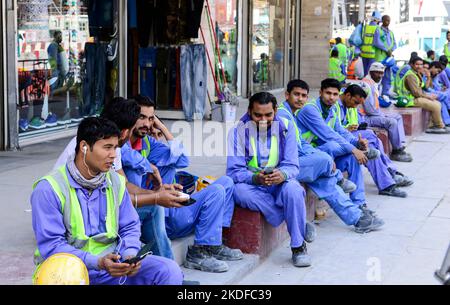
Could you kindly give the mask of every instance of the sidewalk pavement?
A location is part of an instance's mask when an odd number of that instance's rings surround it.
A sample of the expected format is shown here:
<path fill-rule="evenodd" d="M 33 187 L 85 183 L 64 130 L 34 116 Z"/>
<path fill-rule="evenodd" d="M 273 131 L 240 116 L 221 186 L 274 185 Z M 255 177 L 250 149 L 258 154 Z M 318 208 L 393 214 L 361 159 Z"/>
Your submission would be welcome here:
<path fill-rule="evenodd" d="M 398 199 L 377 195 L 377 190 L 366 170 L 365 174 L 368 203 L 386 222 L 386 226 L 381 231 L 359 236 L 343 225 L 330 210 L 328 218 L 317 225 L 318 235 L 316 241 L 308 246 L 308 250 L 313 260 L 313 267 L 306 269 L 293 268 L 290 259 L 290 251 L 288 242 L 278 249 L 255 270 L 237 284 L 405 284 L 436 284 L 432 274 L 441 264 L 450 240 L 450 169 L 450 135 L 422 135 L 413 141 L 408 147 L 414 158 L 413 163 L 397 163 L 401 171 L 415 180 L 415 184 L 405 189 L 410 196 L 406 199 Z M 35 247 L 34 235 L 32 229 L 29 199 L 33 182 L 51 170 L 56 159 L 70 139 L 62 139 L 25 147 L 22 151 L 10 152 L 0 152 L 0 207 L 2 211 L 0 215 L 0 260 L 6 263 L 0 271 L 0 284 L 31 284 L 31 278 L 34 268 L 32 257 Z M 187 170 L 198 175 L 212 175 L 219 176 L 225 173 L 226 158 L 222 157 L 192 157 L 190 166 Z M 246 104 L 239 107 L 239 115 L 245 112 Z"/>

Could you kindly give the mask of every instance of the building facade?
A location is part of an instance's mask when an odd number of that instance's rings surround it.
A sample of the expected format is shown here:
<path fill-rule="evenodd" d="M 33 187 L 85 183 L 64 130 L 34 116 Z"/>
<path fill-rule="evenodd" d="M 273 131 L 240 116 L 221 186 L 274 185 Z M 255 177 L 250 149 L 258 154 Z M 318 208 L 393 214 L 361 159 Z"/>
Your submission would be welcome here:
<path fill-rule="evenodd" d="M 2 94 L 0 98 L 0 150 L 7 150 L 46 140 L 74 135 L 78 124 L 84 117 L 99 114 L 105 101 L 117 96 L 131 96 L 142 92 L 142 83 L 146 81 L 140 60 L 135 57 L 142 45 L 142 33 L 147 33 L 136 1 L 114 0 L 6 0 L 1 2 L 1 38 L 0 87 Z M 258 91 L 273 91 L 282 90 L 290 79 L 300 77 L 309 82 L 312 87 L 318 87 L 320 82 L 327 74 L 328 43 L 332 29 L 332 0 L 254 0 L 250 1 L 232 0 L 192 1 L 201 4 L 198 30 L 183 44 L 204 44 L 206 53 L 209 58 L 206 70 L 207 96 L 205 100 L 206 118 L 219 87 L 227 86 L 237 97 L 246 98 Z M 144 42 L 148 48 L 162 48 L 163 44 L 155 38 L 162 32 L 170 38 L 171 30 L 191 25 L 180 17 L 184 8 L 179 5 L 175 11 L 170 11 L 170 4 L 178 1 L 154 1 L 148 1 L 157 12 L 165 12 L 162 19 L 156 15 Z M 157 104 L 161 118 L 184 119 L 183 111 L 170 104 L 159 107 L 157 94 Z M 163 46 L 178 44 L 181 40 L 166 42 Z M 165 89 L 157 84 L 158 91 Z"/>

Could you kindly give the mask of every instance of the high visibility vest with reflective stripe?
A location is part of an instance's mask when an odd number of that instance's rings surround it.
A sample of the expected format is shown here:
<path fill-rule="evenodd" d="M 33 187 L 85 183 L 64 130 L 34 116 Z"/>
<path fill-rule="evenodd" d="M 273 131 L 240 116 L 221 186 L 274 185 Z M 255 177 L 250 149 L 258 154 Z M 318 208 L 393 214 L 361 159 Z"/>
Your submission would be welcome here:
<path fill-rule="evenodd" d="M 314 147 L 318 147 L 317 142 L 318 137 L 311 131 L 306 132 L 302 133 L 302 139 L 309 143 Z M 334 130 L 337 119 L 336 113 L 335 113 L 334 109 L 330 109 L 330 110 L 333 114 L 331 119 L 327 122 L 327 125 Z M 309 105 L 311 105 L 315 107 L 319 112 L 322 116 L 322 112 L 320 109 L 316 104 L 317 103 L 308 103 L 304 106 Z"/>
<path fill-rule="evenodd" d="M 145 158 L 146 158 L 150 155 L 151 149 L 150 141 L 149 140 L 147 135 L 146 137 L 145 135 L 144 140 L 146 144 L 146 148 L 141 150 L 141 155 Z"/>
<path fill-rule="evenodd" d="M 410 91 L 406 88 L 406 84 L 405 82 L 406 78 L 410 75 L 414 75 L 415 78 L 418 86 L 422 88 L 424 87 L 424 83 L 422 79 L 420 79 L 418 75 L 411 69 L 406 73 L 402 79 L 402 84 L 399 96 L 402 97 L 406 98 L 408 101 L 406 107 L 412 107 L 415 105 L 414 102 L 415 97 L 412 95 Z"/>
<path fill-rule="evenodd" d="M 341 82 L 345 80 L 345 75 L 342 74 L 341 67 L 341 63 L 339 59 L 332 57 L 329 60 L 329 78 L 333 78 Z"/>
<path fill-rule="evenodd" d="M 347 79 L 354 80 L 356 80 L 357 79 L 355 73 L 356 64 L 358 60 L 356 59 L 357 60 L 352 60 L 348 68 L 347 73 Z"/>
<path fill-rule="evenodd" d="M 400 95 L 402 86 L 402 80 L 405 75 L 405 70 L 410 69 L 411 69 L 409 64 L 406 64 L 399 69 L 395 76 L 394 81 L 394 92 L 398 95 Z M 400 75 L 404 74 L 403 75 L 403 76 Z"/>
<path fill-rule="evenodd" d="M 282 104 L 278 107 L 278 111 L 283 111 L 287 113 L 290 119 L 294 126 L 296 134 L 296 138 L 297 142 L 301 144 L 301 138 L 300 131 L 296 123 L 295 124 L 295 119 L 291 112 L 286 108 L 284 104 Z M 289 124 L 289 120 L 282 118 L 284 120 L 286 127 L 287 128 Z"/>
<path fill-rule="evenodd" d="M 341 43 L 340 43 L 336 45 L 336 47 L 338 51 L 339 60 L 342 61 L 340 62 L 346 66 L 347 66 L 348 60 L 347 47 Z"/>
<path fill-rule="evenodd" d="M 271 167 L 275 168 L 278 164 L 279 160 L 279 148 L 278 137 L 273 135 L 271 138 L 271 145 L 269 154 L 269 158 L 266 166 L 264 167 Z M 254 137 L 250 136 L 250 144 L 253 152 L 253 156 L 251 160 L 248 162 L 247 167 L 249 170 L 255 173 L 260 171 L 263 169 L 259 166 L 258 159 L 258 154 L 257 150 L 256 141 Z"/>
<path fill-rule="evenodd" d="M 66 230 L 66 237 L 69 245 L 95 255 L 99 255 L 106 254 L 113 251 L 116 245 L 119 217 L 119 208 L 124 196 L 126 185 L 125 187 L 126 179 L 113 171 L 107 172 L 107 181 L 108 185 L 106 189 L 107 206 L 106 225 L 106 233 L 102 233 L 94 236 L 88 237 L 85 232 L 84 221 L 79 201 L 75 189 L 70 186 L 65 165 L 59 168 L 48 175 L 40 179 L 34 184 L 33 189 L 40 181 L 45 180 L 49 183 L 61 202 L 61 211 L 63 215 L 63 220 Z M 44 261 L 38 249 L 36 249 L 34 257 L 35 264 L 38 265 Z"/>
<path fill-rule="evenodd" d="M 346 128 L 351 125 L 359 125 L 358 114 L 358 112 L 356 108 L 346 108 L 346 111 L 347 109 L 345 120 L 343 117 L 342 119 L 341 111 L 341 107 L 338 101 L 336 104 L 336 105 L 339 121 L 342 125 L 344 123 L 344 121 L 347 121 L 347 124 L 342 126 L 344 126 Z"/>
<path fill-rule="evenodd" d="M 380 38 L 384 45 L 387 50 L 392 50 L 395 44 L 394 41 L 394 35 L 392 31 L 389 31 L 390 36 L 391 40 L 391 45 L 388 46 L 387 41 L 386 34 L 380 27 Z M 375 55 L 376 53 L 375 59 L 377 62 L 381 62 L 387 57 L 387 53 L 381 49 L 375 48 Z"/>
<path fill-rule="evenodd" d="M 375 33 L 378 27 L 377 25 L 367 25 L 364 27 L 363 36 L 363 44 L 361 48 L 361 57 L 364 58 L 375 58 L 375 47 L 373 46 L 374 36 Z"/>

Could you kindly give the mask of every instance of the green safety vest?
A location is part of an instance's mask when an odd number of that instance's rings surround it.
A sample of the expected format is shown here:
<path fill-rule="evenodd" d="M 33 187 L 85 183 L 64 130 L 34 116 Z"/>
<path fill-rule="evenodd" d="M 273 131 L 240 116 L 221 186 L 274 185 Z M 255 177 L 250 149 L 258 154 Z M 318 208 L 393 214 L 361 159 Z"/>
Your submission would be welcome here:
<path fill-rule="evenodd" d="M 329 78 L 333 78 L 341 82 L 345 80 L 346 77 L 343 73 L 342 75 L 341 65 L 341 61 L 337 58 L 331 57 L 329 60 Z"/>
<path fill-rule="evenodd" d="M 347 66 L 348 62 L 348 60 L 347 47 L 341 43 L 340 43 L 336 45 L 337 51 L 338 49 L 339 59 L 343 65 Z"/>
<path fill-rule="evenodd" d="M 400 95 L 402 84 L 402 78 L 400 78 L 400 74 L 403 73 L 404 70 L 409 68 L 410 67 L 409 64 L 405 64 L 407 65 L 402 66 L 397 72 L 394 78 L 394 92 L 398 95 Z"/>
<path fill-rule="evenodd" d="M 387 50 L 392 50 L 395 44 L 394 41 L 394 35 L 392 31 L 390 31 L 391 43 L 392 44 L 388 46 L 387 44 L 387 40 L 385 32 L 380 28 L 380 38 L 384 45 Z M 377 62 L 381 62 L 387 57 L 387 53 L 381 49 L 375 48 L 375 59 Z"/>
<path fill-rule="evenodd" d="M 295 119 L 291 112 L 285 107 L 284 103 L 278 107 L 278 111 L 283 111 L 287 113 L 289 117 L 295 128 L 296 135 L 296 139 L 298 143 L 301 143 L 301 138 L 300 131 L 296 123 L 295 124 Z M 284 120 L 285 120 L 286 127 L 288 127 L 289 122 L 287 119 L 281 118 Z M 298 112 L 297 110 L 296 114 Z"/>
<path fill-rule="evenodd" d="M 33 190 L 39 182 L 45 180 L 49 183 L 56 194 L 61 203 L 61 212 L 63 216 L 64 225 L 67 231 L 66 236 L 68 242 L 71 246 L 89 253 L 93 255 L 102 256 L 112 252 L 116 246 L 119 218 L 119 208 L 124 196 L 126 188 L 126 182 L 125 178 L 113 171 L 109 171 L 106 178 L 108 186 L 106 190 L 107 205 L 106 228 L 106 233 L 101 233 L 94 236 L 88 237 L 85 232 L 84 221 L 79 201 L 77 197 L 76 190 L 70 186 L 65 164 L 56 170 L 36 181 L 33 186 Z M 37 248 L 34 254 L 34 262 L 38 267 L 44 260 Z"/>
<path fill-rule="evenodd" d="M 358 112 L 356 108 L 347 108 L 346 107 L 347 111 L 345 119 L 347 120 L 347 124 L 344 127 L 346 128 L 351 125 L 359 125 L 358 114 Z M 336 104 L 336 105 L 339 122 L 343 123 L 344 120 L 343 119 L 341 116 L 341 107 L 338 101 Z"/>
<path fill-rule="evenodd" d="M 317 141 L 318 137 L 311 131 L 306 132 L 302 133 L 302 137 L 306 142 L 310 143 L 313 147 L 317 147 Z M 336 121 L 336 117 L 337 118 L 336 114 L 333 109 L 329 110 L 332 111 L 333 115 L 331 119 L 327 122 L 327 125 L 334 130 L 337 119 Z M 316 104 L 317 103 L 308 103 L 304 106 L 309 105 L 311 105 L 315 107 L 319 112 L 322 116 L 322 112 L 320 109 Z"/>
<path fill-rule="evenodd" d="M 411 69 L 406 73 L 402 79 L 402 81 L 400 89 L 399 96 L 407 99 L 408 101 L 407 105 L 404 107 L 412 107 L 415 105 L 414 102 L 415 97 L 412 95 L 410 91 L 406 88 L 406 84 L 405 81 L 406 77 L 410 75 L 414 75 L 416 79 L 418 85 L 422 88 L 424 87 L 424 83 L 422 79 L 420 79 L 418 75 Z"/>
<path fill-rule="evenodd" d="M 278 137 L 273 135 L 271 138 L 271 144 L 268 161 L 265 167 L 271 167 L 275 168 L 279 162 L 279 148 Z M 256 141 L 254 137 L 250 137 L 250 143 L 253 153 L 252 159 L 248 162 L 247 167 L 252 172 L 256 173 L 262 170 L 258 163 L 258 157 L 257 152 Z M 289 123 L 289 119 L 281 118 L 285 125 L 288 130 Z"/>
<path fill-rule="evenodd" d="M 361 54 L 360 54 L 362 58 L 370 58 L 374 59 L 376 55 L 375 52 L 375 47 L 373 46 L 374 36 L 375 33 L 378 27 L 377 25 L 366 25 L 363 30 L 363 44 L 361 48 Z"/>
<path fill-rule="evenodd" d="M 150 140 L 149 142 L 148 136 L 145 136 L 144 139 L 145 142 L 147 147 L 146 148 L 141 150 L 141 155 L 145 158 L 146 158 L 150 155 L 151 149 Z"/>
<path fill-rule="evenodd" d="M 448 62 L 447 66 L 450 67 L 450 51 L 448 45 L 448 44 L 447 42 L 444 46 L 444 55 L 447 57 L 448 61 Z"/>

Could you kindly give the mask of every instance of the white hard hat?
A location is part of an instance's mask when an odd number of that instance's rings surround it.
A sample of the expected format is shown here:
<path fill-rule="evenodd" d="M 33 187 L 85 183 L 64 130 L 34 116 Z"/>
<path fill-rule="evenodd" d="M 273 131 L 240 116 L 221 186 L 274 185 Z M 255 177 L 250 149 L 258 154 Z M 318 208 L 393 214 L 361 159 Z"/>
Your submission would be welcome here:
<path fill-rule="evenodd" d="M 385 66 L 383 64 L 378 62 L 374 62 L 370 67 L 369 72 L 384 72 L 385 70 Z"/>

